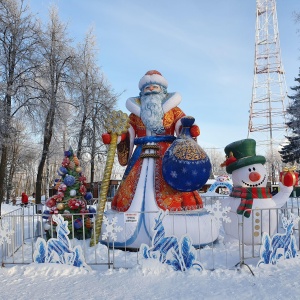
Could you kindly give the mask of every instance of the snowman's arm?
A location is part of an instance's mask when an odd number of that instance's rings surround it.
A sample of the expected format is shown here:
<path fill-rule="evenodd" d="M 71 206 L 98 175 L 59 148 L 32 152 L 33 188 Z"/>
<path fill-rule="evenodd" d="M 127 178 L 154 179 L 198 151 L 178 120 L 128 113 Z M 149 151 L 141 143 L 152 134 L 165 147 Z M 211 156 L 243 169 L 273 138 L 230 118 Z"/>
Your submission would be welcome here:
<path fill-rule="evenodd" d="M 286 203 L 290 196 L 293 190 L 293 186 L 288 187 L 283 185 L 280 181 L 279 186 L 279 192 L 275 195 L 272 198 L 276 204 L 276 207 L 280 208 L 281 207 Z"/>

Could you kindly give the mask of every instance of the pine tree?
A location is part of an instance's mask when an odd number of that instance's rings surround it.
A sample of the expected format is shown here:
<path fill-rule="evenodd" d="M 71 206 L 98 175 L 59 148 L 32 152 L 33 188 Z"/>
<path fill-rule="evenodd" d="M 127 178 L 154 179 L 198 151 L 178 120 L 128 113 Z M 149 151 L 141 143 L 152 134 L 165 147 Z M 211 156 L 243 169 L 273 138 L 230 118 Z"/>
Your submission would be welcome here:
<path fill-rule="evenodd" d="M 290 116 L 290 118 L 286 125 L 291 129 L 292 134 L 286 137 L 289 143 L 282 148 L 279 152 L 281 156 L 284 163 L 289 163 L 300 162 L 300 73 L 295 80 L 298 85 L 290 88 L 296 93 L 292 96 L 287 96 L 291 99 L 291 103 L 287 109 L 287 112 Z"/>
<path fill-rule="evenodd" d="M 48 238 L 52 237 L 55 232 L 55 225 L 52 221 L 51 215 L 59 213 L 63 215 L 64 219 L 68 221 L 68 225 L 70 232 L 70 238 L 74 237 L 78 239 L 89 238 L 91 237 L 93 224 L 92 220 L 95 209 L 91 208 L 87 209 L 87 200 L 89 200 L 93 197 L 91 192 L 88 192 L 86 188 L 86 179 L 82 172 L 79 160 L 76 156 L 71 147 L 69 150 L 64 152 L 64 156 L 62 163 L 57 172 L 62 177 L 55 180 L 55 188 L 58 192 L 46 201 L 46 205 L 50 210 L 44 211 L 44 215 L 50 215 L 48 218 L 48 225 L 44 226 Z M 50 226 L 51 222 L 52 222 L 52 226 Z"/>

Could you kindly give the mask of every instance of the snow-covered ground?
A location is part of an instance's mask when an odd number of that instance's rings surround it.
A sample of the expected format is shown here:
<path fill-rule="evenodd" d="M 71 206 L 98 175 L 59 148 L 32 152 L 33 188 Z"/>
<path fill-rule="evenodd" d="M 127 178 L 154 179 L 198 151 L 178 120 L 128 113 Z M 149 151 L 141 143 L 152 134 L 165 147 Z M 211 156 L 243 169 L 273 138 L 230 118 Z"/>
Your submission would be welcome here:
<path fill-rule="evenodd" d="M 258 268 L 254 264 L 251 268 L 255 275 L 254 277 L 246 266 L 240 269 L 228 268 L 220 266 L 233 265 L 230 256 L 235 257 L 236 245 L 230 245 L 224 246 L 221 239 L 220 243 L 214 248 L 215 254 L 215 265 L 219 267 L 213 271 L 209 270 L 198 271 L 194 269 L 184 272 L 176 272 L 168 266 L 162 265 L 155 261 L 147 260 L 141 260 L 139 265 L 132 268 L 107 269 L 102 266 L 92 266 L 90 271 L 65 265 L 49 264 L 8 265 L 0 269 L 0 299 L 53 299 L 57 300 L 66 299 L 193 299 L 299 299 L 300 291 L 300 258 L 281 261 L 275 266 L 271 265 L 264 265 Z M 127 260 L 136 261 L 137 253 L 126 252 Z M 124 253 L 118 249 L 116 253 L 116 260 L 121 259 Z M 2 205 L 2 211 L 8 211 L 14 207 L 8 205 Z M 227 255 L 221 255 L 224 250 Z"/>

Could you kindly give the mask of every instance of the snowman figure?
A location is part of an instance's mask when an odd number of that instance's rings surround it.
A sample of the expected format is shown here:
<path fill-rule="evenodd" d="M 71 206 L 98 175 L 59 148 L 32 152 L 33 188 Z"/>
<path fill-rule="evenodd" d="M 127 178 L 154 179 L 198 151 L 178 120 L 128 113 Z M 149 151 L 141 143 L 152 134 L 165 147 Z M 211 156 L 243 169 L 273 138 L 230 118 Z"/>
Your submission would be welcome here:
<path fill-rule="evenodd" d="M 264 231 L 271 236 L 275 233 L 277 227 L 278 213 L 276 209 L 282 207 L 287 201 L 293 189 L 293 183 L 289 183 L 285 185 L 279 182 L 279 192 L 273 197 L 267 186 L 267 173 L 264 164 L 266 160 L 264 156 L 256 155 L 256 141 L 252 139 L 245 139 L 230 144 L 225 147 L 226 161 L 221 165 L 226 167 L 227 173 L 232 174 L 233 189 L 228 198 L 222 200 L 222 205 L 232 208 L 227 216 L 231 219 L 231 223 L 224 223 L 225 238 L 224 241 L 226 242 L 238 239 L 242 243 L 248 245 L 257 244 L 261 244 L 261 237 Z"/>

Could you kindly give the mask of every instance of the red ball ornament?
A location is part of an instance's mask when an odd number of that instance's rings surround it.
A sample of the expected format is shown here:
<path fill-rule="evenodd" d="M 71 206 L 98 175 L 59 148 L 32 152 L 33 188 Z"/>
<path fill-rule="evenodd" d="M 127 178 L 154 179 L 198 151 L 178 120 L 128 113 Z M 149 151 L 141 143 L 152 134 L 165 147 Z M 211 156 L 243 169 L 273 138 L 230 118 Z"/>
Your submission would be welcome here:
<path fill-rule="evenodd" d="M 86 187 L 83 185 L 81 185 L 79 189 L 79 192 L 83 195 L 87 194 L 86 193 Z"/>
<path fill-rule="evenodd" d="M 61 192 L 62 192 L 66 191 L 67 187 L 64 183 L 61 183 L 59 187 L 58 186 L 58 191 Z"/>
<path fill-rule="evenodd" d="M 282 183 L 284 185 L 288 187 L 293 186 L 297 186 L 298 184 L 298 173 L 292 169 L 290 170 L 285 170 L 282 172 L 280 172 L 280 180 Z"/>
<path fill-rule="evenodd" d="M 46 201 L 45 205 L 50 208 L 54 207 L 56 204 L 56 200 L 52 197 L 50 198 Z"/>
<path fill-rule="evenodd" d="M 82 176 L 79 177 L 79 181 L 83 184 L 85 184 L 86 180 L 86 177 L 82 175 Z"/>
<path fill-rule="evenodd" d="M 72 198 L 72 199 L 69 200 L 68 203 L 69 208 L 73 210 L 77 208 L 76 207 L 77 200 Z"/>
<path fill-rule="evenodd" d="M 65 167 L 67 167 L 69 165 L 70 161 L 68 157 L 65 157 L 62 162 L 62 166 Z"/>
<path fill-rule="evenodd" d="M 64 197 L 64 193 L 63 192 L 59 192 L 56 196 L 57 196 L 56 199 L 57 202 L 61 202 L 62 201 Z"/>

